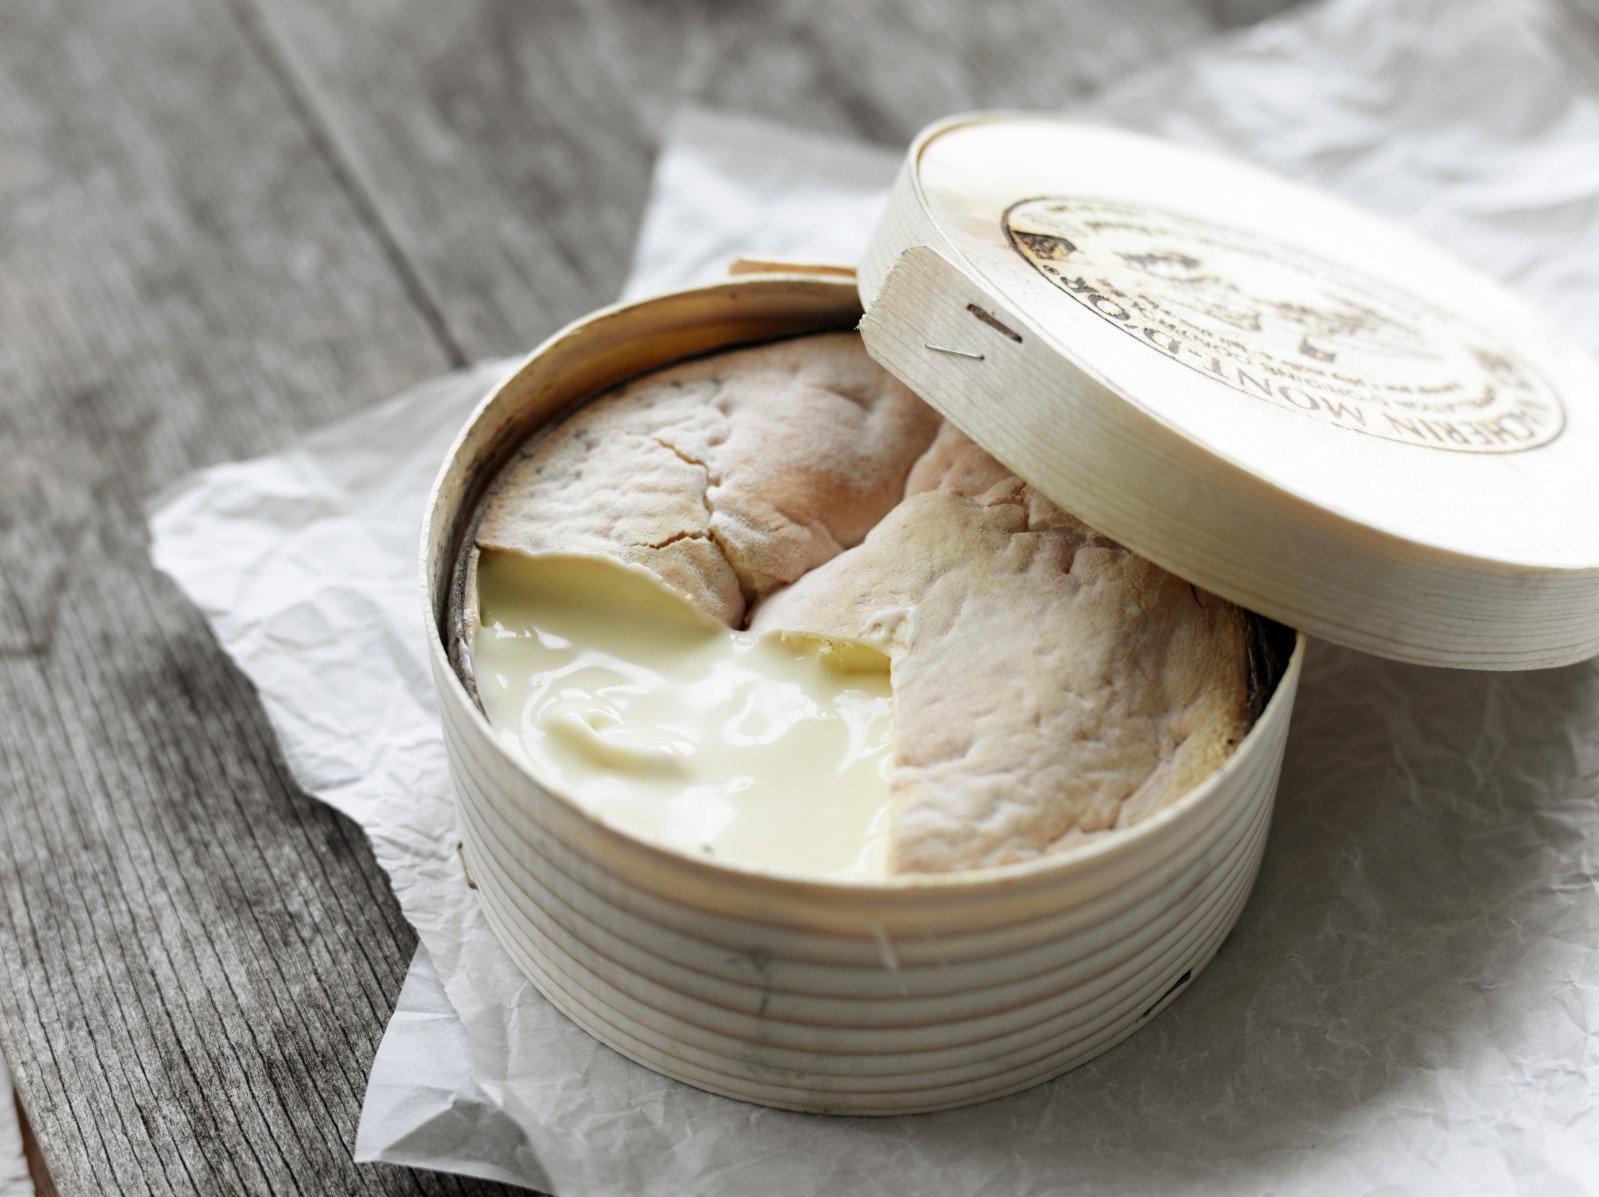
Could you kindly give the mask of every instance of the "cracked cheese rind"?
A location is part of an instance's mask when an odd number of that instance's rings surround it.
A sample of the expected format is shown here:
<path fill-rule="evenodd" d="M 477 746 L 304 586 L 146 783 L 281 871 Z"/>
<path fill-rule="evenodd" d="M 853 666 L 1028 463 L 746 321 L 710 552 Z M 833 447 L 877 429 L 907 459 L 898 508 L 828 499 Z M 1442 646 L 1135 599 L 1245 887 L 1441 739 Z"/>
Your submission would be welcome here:
<path fill-rule="evenodd" d="M 835 558 L 756 608 L 750 630 L 869 641 L 890 655 L 898 758 L 892 781 L 891 871 L 938 872 L 1028 860 L 1144 817 L 1197 785 L 1223 763 L 1249 726 L 1245 613 L 1181 580 L 1085 527 L 956 434 L 942 435 L 911 476 L 910 495 L 856 548 Z M 963 493 L 993 479 L 978 495 Z"/>
<path fill-rule="evenodd" d="M 561 423 L 504 472 L 486 506 L 476 543 L 531 555 L 572 554 L 606 557 L 644 567 L 725 625 L 820 642 L 842 668 L 865 642 L 891 660 L 897 759 L 892 778 L 891 871 L 936 872 L 1025 861 L 1139 820 L 1199 784 L 1224 762 L 1249 725 L 1245 612 L 1159 569 L 1083 525 L 1030 488 L 870 361 L 854 334 L 826 334 L 724 353 L 651 373 L 603 395 Z"/>
<path fill-rule="evenodd" d="M 488 501 L 476 537 L 478 546 L 537 554 L 589 554 L 643 566 L 725 625 L 741 627 L 748 605 L 855 545 L 900 500 L 908 471 L 938 431 L 939 417 L 871 359 L 853 333 L 832 333 L 733 350 L 650 373 L 605 394 L 562 422 L 503 473 Z"/>

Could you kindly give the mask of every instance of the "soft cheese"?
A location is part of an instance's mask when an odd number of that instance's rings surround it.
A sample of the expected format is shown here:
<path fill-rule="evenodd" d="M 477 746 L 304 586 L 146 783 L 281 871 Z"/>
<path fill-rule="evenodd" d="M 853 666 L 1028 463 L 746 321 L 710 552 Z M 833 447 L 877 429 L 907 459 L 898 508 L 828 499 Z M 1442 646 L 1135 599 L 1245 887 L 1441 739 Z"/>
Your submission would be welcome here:
<path fill-rule="evenodd" d="M 598 397 L 526 444 L 494 484 L 474 539 L 479 551 L 533 558 L 582 557 L 649 574 L 723 635 L 705 644 L 745 645 L 742 663 L 773 657 L 745 632 L 781 637 L 808 667 L 848 668 L 858 656 L 892 672 L 895 742 L 872 767 L 891 772 L 887 802 L 867 818 L 841 795 L 835 760 L 811 749 L 798 721 L 784 735 L 770 811 L 790 802 L 764 862 L 789 869 L 837 873 L 837 860 L 855 861 L 866 828 L 890 875 L 944 872 L 1025 862 L 1136 823 L 1190 791 L 1226 761 L 1252 721 L 1247 616 L 1077 522 L 903 389 L 847 334 L 828 334 L 737 349 L 643 375 Z M 654 838 L 717 854 L 720 842 L 704 828 L 737 822 L 728 803 L 700 808 L 705 782 L 682 775 L 661 731 L 682 688 L 668 670 L 635 724 L 585 723 L 586 696 L 572 712 L 544 707 L 537 733 L 596 774 L 590 787 Z M 846 816 L 816 805 L 836 793 Z M 887 721 L 888 678 L 877 679 Z M 707 762 L 720 751 L 704 745 L 694 750 Z M 511 727 L 532 727 L 517 708 Z"/>
<path fill-rule="evenodd" d="M 675 593 L 648 570 L 606 558 L 484 551 L 477 570 L 479 624 L 473 644 L 474 673 L 483 708 L 503 741 L 549 786 L 606 820 L 651 840 L 730 862 L 844 878 L 882 878 L 887 870 L 893 719 L 886 657 L 858 647 L 844 655 L 727 628 Z"/>

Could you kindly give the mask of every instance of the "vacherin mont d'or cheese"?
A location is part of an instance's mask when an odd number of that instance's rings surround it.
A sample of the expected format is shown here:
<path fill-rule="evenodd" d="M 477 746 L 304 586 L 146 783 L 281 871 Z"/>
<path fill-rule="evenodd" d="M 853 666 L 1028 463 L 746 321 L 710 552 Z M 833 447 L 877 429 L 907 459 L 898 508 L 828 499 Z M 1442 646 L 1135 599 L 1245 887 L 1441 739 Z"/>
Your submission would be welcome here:
<path fill-rule="evenodd" d="M 1193 787 L 1225 760 L 1249 726 L 1246 614 L 1087 529 L 974 445 L 868 358 L 856 336 L 840 332 L 736 350 L 662 369 L 604 394 L 528 444 L 494 484 L 479 525 L 474 675 L 486 714 L 545 784 L 620 826 L 675 847 L 744 863 L 842 877 L 946 871 L 1029 860 L 1138 821 Z"/>

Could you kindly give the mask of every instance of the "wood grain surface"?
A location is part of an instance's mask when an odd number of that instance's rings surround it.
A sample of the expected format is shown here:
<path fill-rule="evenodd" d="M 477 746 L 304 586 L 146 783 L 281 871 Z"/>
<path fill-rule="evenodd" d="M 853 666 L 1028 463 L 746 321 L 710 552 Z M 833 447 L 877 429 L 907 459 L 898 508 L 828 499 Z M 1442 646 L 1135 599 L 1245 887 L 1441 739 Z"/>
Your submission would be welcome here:
<path fill-rule="evenodd" d="M 1287 6 L 1277 0 L 1013 0 L 980 6 L 955 0 L 721 4 L 711 0 L 468 0 L 448 5 L 409 0 L 121 0 L 10 0 L 0 39 L 0 1040 L 42 1151 L 61 1193 L 476 1193 L 498 1186 L 350 1161 L 365 1077 L 415 943 L 358 829 L 295 789 L 251 691 L 174 588 L 148 565 L 143 513 L 154 494 L 195 467 L 254 454 L 467 359 L 518 350 L 615 294 L 625 273 L 655 147 L 676 104 L 691 100 L 893 145 L 937 115 L 980 106 L 1052 107 L 1212 33 Z"/>

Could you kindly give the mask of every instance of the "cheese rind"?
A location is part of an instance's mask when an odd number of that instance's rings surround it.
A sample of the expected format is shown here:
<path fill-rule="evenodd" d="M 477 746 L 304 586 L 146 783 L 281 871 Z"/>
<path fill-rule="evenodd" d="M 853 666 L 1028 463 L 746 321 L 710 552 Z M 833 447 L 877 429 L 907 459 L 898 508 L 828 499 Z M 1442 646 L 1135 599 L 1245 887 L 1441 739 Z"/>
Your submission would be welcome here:
<path fill-rule="evenodd" d="M 879 644 L 891 657 L 898 740 L 890 869 L 895 872 L 938 872 L 1027 860 L 1145 817 L 1201 782 L 1226 759 L 1248 728 L 1246 615 L 1088 529 L 1016 478 L 1007 478 L 975 498 L 947 488 L 922 491 L 899 505 L 858 548 L 839 556 L 756 609 L 751 630 L 855 638 Z"/>
<path fill-rule="evenodd" d="M 489 497 L 475 538 L 482 547 L 609 557 L 648 568 L 701 609 L 728 626 L 742 627 L 747 606 L 857 543 L 900 500 L 908 471 L 938 431 L 938 416 L 867 356 L 857 335 L 834 332 L 736 350 L 658 370 L 601 396 L 556 426 L 504 472 Z"/>

